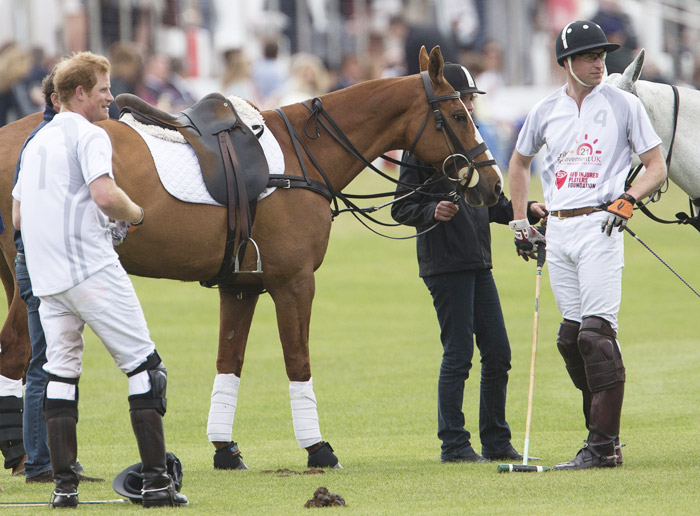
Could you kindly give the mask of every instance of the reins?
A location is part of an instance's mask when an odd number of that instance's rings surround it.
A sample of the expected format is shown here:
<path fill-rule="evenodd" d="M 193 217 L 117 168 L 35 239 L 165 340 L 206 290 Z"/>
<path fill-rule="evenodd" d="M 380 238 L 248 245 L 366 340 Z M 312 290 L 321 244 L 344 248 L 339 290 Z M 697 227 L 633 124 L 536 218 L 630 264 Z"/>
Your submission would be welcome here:
<path fill-rule="evenodd" d="M 301 187 L 311 189 L 327 198 L 333 206 L 331 213 L 333 218 L 344 212 L 349 212 L 362 224 L 376 234 L 392 239 L 403 239 L 414 238 L 434 228 L 438 223 L 419 233 L 406 237 L 395 237 L 378 232 L 361 219 L 359 215 L 379 226 L 394 227 L 401 224 L 382 222 L 369 214 L 394 203 L 419 191 L 422 195 L 445 196 L 424 190 L 445 179 L 459 183 L 454 193 L 456 196 L 459 188 L 469 184 L 477 168 L 496 164 L 494 159 L 477 162 L 475 157 L 489 149 L 483 141 L 467 152 L 439 110 L 438 103 L 447 100 L 460 99 L 460 94 L 456 92 L 436 97 L 427 72 L 421 72 L 421 76 L 428 100 L 429 109 L 410 148 L 414 150 L 432 113 L 435 120 L 437 130 L 441 131 L 451 154 L 444 162 L 442 170 L 443 176 L 419 185 L 403 182 L 384 173 L 367 160 L 348 138 L 332 117 L 325 109 L 320 98 L 315 98 L 302 104 L 310 113 L 303 125 L 304 135 L 312 141 L 321 137 L 321 127 L 348 153 L 368 168 L 390 182 L 408 189 L 409 193 L 377 206 L 362 208 L 356 205 L 351 199 L 370 199 L 393 196 L 395 192 L 361 195 L 346 194 L 334 189 L 328 177 L 281 108 L 276 109 L 275 113 L 282 118 L 289 133 L 304 177 L 285 175 L 271 175 L 271 183 L 282 181 L 280 185 L 284 188 Z M 468 167 L 467 178 L 451 178 L 444 168 L 449 159 L 455 160 L 456 170 L 461 170 L 456 161 L 460 157 Z M 302 155 L 305 154 L 322 177 L 322 182 L 310 178 Z M 382 158 L 392 163 L 414 169 L 435 169 L 407 163 L 382 154 Z M 341 209 L 338 204 L 339 198 L 346 207 Z"/>
<path fill-rule="evenodd" d="M 657 202 L 661 199 L 661 195 L 667 191 L 669 187 L 669 177 L 645 202 L 637 201 L 635 209 L 638 209 L 648 217 L 656 222 L 664 224 L 689 224 L 700 231 L 700 218 L 695 212 L 695 206 L 692 199 L 689 200 L 690 210 L 690 216 L 684 212 L 676 213 L 677 220 L 669 220 L 663 219 L 653 214 L 647 207 L 648 204 Z M 667 155 L 665 159 L 667 170 L 670 168 L 677 129 L 680 107 L 680 97 L 678 88 L 675 85 L 671 85 L 674 97 L 673 114 L 673 122 L 672 133 Z M 631 168 L 626 180 L 625 187 L 626 191 L 630 187 L 644 166 L 641 164 Z"/>

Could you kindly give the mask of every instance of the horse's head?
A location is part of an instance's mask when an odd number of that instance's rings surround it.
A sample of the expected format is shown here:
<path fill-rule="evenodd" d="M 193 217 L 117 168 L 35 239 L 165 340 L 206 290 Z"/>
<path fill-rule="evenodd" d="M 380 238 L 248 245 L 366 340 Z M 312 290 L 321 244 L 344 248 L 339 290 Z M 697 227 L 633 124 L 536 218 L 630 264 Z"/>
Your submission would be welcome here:
<path fill-rule="evenodd" d="M 457 93 L 443 77 L 443 59 L 439 46 L 435 46 L 429 56 L 424 46 L 420 52 L 420 75 L 427 98 L 427 106 L 422 95 L 414 104 L 421 111 L 426 113 L 424 117 L 415 117 L 410 123 L 407 134 L 412 142 L 410 149 L 418 158 L 431 164 L 437 169 L 442 171 L 447 179 L 453 182 L 458 192 L 463 195 L 469 205 L 475 207 L 493 206 L 497 201 L 502 189 L 502 175 L 496 163 L 478 131 L 458 92 Z"/>
<path fill-rule="evenodd" d="M 606 82 L 618 88 L 631 93 L 635 93 L 635 84 L 641 74 L 644 62 L 645 50 L 642 48 L 633 61 L 628 66 L 622 74 L 618 73 L 611 74 L 606 80 Z"/>

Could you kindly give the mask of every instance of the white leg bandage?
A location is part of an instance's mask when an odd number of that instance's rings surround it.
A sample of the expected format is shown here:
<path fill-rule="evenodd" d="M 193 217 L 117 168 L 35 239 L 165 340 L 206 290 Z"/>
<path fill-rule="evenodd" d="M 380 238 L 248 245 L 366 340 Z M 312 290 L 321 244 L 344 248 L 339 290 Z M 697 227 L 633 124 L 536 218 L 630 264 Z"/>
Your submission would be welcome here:
<path fill-rule="evenodd" d="M 305 382 L 290 382 L 289 388 L 293 423 L 296 438 L 301 448 L 306 448 L 321 441 L 321 434 L 318 419 L 316 398 L 313 391 L 312 378 Z"/>
<path fill-rule="evenodd" d="M 237 396 L 240 382 L 240 378 L 233 374 L 217 374 L 215 378 L 211 399 L 207 428 L 207 434 L 210 442 L 228 442 L 232 440 L 232 429 L 237 402 Z"/>
<path fill-rule="evenodd" d="M 13 380 L 4 376 L 0 376 L 0 397 L 9 396 L 13 396 L 18 398 L 22 398 L 22 380 Z"/>

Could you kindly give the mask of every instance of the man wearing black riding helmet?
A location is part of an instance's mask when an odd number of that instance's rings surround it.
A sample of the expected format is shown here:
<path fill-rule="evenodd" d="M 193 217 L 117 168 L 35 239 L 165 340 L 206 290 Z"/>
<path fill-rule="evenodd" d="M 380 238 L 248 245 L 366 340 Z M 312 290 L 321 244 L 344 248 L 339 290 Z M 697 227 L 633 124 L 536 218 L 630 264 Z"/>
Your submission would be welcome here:
<path fill-rule="evenodd" d="M 515 219 L 511 222 L 518 254 L 532 257 L 536 244 L 544 239 L 530 224 L 526 217 L 532 158 L 546 145 L 541 177 L 549 218 L 546 238 L 550 280 L 554 296 L 563 319 L 559 329 L 557 345 L 573 383 L 583 393 L 583 409 L 588 436 L 584 445 L 573 460 L 554 466 L 555 470 L 574 470 L 603 467 L 615 467 L 622 463 L 619 435 L 625 378 L 625 370 L 617 337 L 622 271 L 624 264 L 623 230 L 632 214 L 634 204 L 656 190 L 666 177 L 666 168 L 660 148 L 661 139 L 656 135 L 642 104 L 636 96 L 604 83 L 606 54 L 620 46 L 609 42 L 601 28 L 593 22 L 583 20 L 569 23 L 558 34 L 555 43 L 557 63 L 567 71 L 567 84 L 535 105 L 524 123 L 509 165 L 509 176 Z M 629 187 L 625 182 L 635 152 L 646 169 L 645 174 Z"/>
<path fill-rule="evenodd" d="M 502 194 L 497 204 L 490 208 L 472 208 L 456 195 L 451 184 L 439 180 L 442 174 L 406 151 L 403 156 L 395 202 L 391 208 L 392 217 L 399 223 L 416 227 L 419 273 L 431 293 L 441 330 L 443 354 L 438 383 L 438 437 L 442 440 L 441 462 L 486 462 L 490 459 L 522 460 L 522 456 L 511 446 L 511 433 L 505 417 L 506 394 L 511 351 L 492 269 L 489 222 L 508 223 L 513 213 L 510 201 Z M 471 369 L 475 336 L 482 362 L 480 391 L 479 432 L 482 448 L 481 456 L 472 448 L 462 408 L 465 384 Z M 477 94 L 483 94 L 466 68 L 457 64 L 445 63 L 443 73 L 445 78 L 459 93 L 469 113 L 473 112 L 473 101 Z M 530 220 L 534 225 L 544 214 L 544 204 L 530 203 Z M 427 185 L 417 191 L 411 185 Z"/>

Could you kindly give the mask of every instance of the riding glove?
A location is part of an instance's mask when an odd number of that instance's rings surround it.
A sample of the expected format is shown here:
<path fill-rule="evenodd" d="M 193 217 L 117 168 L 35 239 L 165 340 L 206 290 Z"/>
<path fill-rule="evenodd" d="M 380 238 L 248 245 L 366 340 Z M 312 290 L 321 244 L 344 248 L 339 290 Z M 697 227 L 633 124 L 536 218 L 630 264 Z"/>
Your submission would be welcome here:
<path fill-rule="evenodd" d="M 111 233 L 112 239 L 113 247 L 116 247 L 123 243 L 127 236 L 131 225 L 129 222 L 117 220 L 109 223 L 109 228 Z"/>
<path fill-rule="evenodd" d="M 522 257 L 526 262 L 531 258 L 537 258 L 537 244 L 540 243 L 546 244 L 545 236 L 541 233 L 539 229 L 531 225 L 528 219 L 518 219 L 510 222 L 509 226 L 515 233 L 514 241 L 518 255 Z"/>
<path fill-rule="evenodd" d="M 623 231 L 627 224 L 628 219 L 632 217 L 634 204 L 636 200 L 634 197 L 624 192 L 620 197 L 606 206 L 607 214 L 601 225 L 601 231 L 610 236 L 614 227 L 619 227 L 619 232 Z"/>

